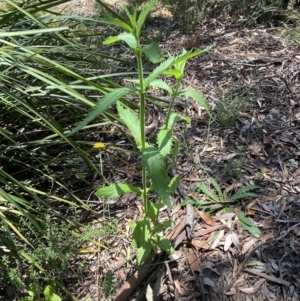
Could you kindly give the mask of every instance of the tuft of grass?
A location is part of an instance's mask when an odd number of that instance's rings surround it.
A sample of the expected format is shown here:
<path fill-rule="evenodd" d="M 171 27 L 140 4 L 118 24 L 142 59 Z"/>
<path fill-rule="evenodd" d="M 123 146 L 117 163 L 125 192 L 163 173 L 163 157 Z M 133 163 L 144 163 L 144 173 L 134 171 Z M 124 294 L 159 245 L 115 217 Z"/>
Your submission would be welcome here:
<path fill-rule="evenodd" d="M 238 96 L 231 92 L 227 93 L 219 92 L 218 95 L 218 99 L 216 103 L 216 119 L 222 127 L 230 127 L 234 126 L 239 116 L 240 112 L 242 112 L 245 108 L 249 100 L 249 97 L 245 96 Z"/>

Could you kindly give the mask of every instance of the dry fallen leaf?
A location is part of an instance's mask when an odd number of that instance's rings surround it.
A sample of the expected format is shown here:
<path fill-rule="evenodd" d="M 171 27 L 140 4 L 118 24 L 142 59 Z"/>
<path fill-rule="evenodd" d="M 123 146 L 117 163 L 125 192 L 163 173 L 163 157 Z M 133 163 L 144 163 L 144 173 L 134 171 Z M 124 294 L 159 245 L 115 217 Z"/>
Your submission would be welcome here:
<path fill-rule="evenodd" d="M 244 293 L 252 294 L 257 292 L 262 284 L 265 282 L 265 279 L 261 279 L 259 280 L 255 283 L 253 287 L 245 288 L 240 288 L 238 289 Z"/>
<path fill-rule="evenodd" d="M 232 237 L 231 233 L 228 233 L 226 236 L 225 240 L 224 249 L 225 252 L 228 251 L 228 250 L 230 247 L 232 243 Z"/>
<path fill-rule="evenodd" d="M 271 228 L 273 227 L 273 219 L 271 218 L 266 218 L 268 219 L 264 219 L 260 221 L 260 223 L 264 229 Z"/>
<path fill-rule="evenodd" d="M 216 248 L 219 244 L 224 235 L 225 231 L 223 230 L 222 230 L 218 232 L 213 239 L 213 244 L 212 242 L 211 249 L 212 249 Z"/>
<path fill-rule="evenodd" d="M 242 254 L 243 254 L 247 253 L 250 248 L 257 242 L 257 239 L 253 237 L 245 243 L 244 244 L 242 250 Z"/>
<path fill-rule="evenodd" d="M 211 216 L 210 216 L 206 213 L 203 211 L 198 211 L 198 216 L 207 224 L 213 226 L 215 225 L 215 221 L 213 220 Z"/>
<path fill-rule="evenodd" d="M 194 249 L 187 249 L 186 252 L 187 259 L 191 270 L 194 274 L 195 272 L 200 273 L 201 271 L 200 262 L 197 255 L 195 253 Z"/>
<path fill-rule="evenodd" d="M 262 145 L 258 144 L 254 145 L 250 145 L 249 148 L 251 154 L 258 156 L 262 155 L 261 154 L 260 152 L 262 148 Z"/>

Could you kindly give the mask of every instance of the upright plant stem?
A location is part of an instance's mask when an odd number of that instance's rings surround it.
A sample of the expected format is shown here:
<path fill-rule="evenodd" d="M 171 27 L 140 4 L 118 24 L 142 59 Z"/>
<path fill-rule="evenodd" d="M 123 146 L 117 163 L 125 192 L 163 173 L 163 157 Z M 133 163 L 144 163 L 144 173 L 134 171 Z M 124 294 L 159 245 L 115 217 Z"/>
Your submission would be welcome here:
<path fill-rule="evenodd" d="M 168 109 L 166 120 L 165 127 L 165 129 L 168 129 L 170 116 L 174 105 L 175 100 L 177 96 L 178 90 L 180 86 L 180 82 L 182 81 L 178 80 L 177 81 L 174 93 L 173 92 L 172 99 L 170 105 Z"/>
<path fill-rule="evenodd" d="M 143 69 L 142 58 L 142 54 L 141 50 L 138 50 L 136 55 L 137 59 L 138 72 L 139 76 L 140 96 L 140 119 L 141 135 L 142 149 L 144 149 L 146 144 L 145 129 L 145 95 L 144 86 Z M 144 162 L 142 162 L 142 173 L 143 195 L 143 199 L 145 211 L 146 216 L 148 213 L 148 203 L 147 194 L 146 171 L 146 167 Z"/>

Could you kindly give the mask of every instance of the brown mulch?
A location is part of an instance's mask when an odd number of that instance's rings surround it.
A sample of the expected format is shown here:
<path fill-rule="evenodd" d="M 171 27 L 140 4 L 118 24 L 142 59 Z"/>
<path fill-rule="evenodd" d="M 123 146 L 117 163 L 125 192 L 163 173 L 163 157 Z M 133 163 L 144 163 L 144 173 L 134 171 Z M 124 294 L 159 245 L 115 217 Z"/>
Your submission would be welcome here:
<path fill-rule="evenodd" d="M 235 101 L 245 101 L 245 105 L 231 125 L 221 124 L 211 120 L 201 106 L 187 100 L 175 108 L 192 119 L 191 125 L 180 124 L 175 130 L 175 135 L 181 142 L 181 150 L 176 170 L 182 177 L 182 185 L 173 200 L 175 209 L 170 213 L 167 209 L 161 213 L 161 220 L 172 219 L 176 226 L 166 234 L 172 240 L 177 251 L 171 258 L 164 254 L 154 254 L 144 267 L 136 267 L 128 222 L 139 218 L 141 214 L 141 202 L 129 194 L 120 200 L 122 207 L 112 207 L 111 214 L 119 219 L 118 232 L 102 242 L 108 248 L 99 250 L 97 261 L 101 263 L 101 269 L 94 269 L 92 279 L 85 291 L 77 297 L 87 300 L 88 295 L 93 300 L 155 300 L 299 300 L 300 291 L 299 272 L 300 256 L 299 252 L 300 216 L 300 64 L 299 45 L 285 40 L 286 33 L 283 29 L 258 26 L 253 29 L 225 25 L 216 20 L 199 25 L 185 35 L 174 30 L 166 41 L 160 43 L 163 49 L 172 53 L 181 51 L 182 47 L 189 49 L 196 47 L 203 48 L 215 43 L 215 47 L 209 52 L 188 63 L 184 85 L 199 91 L 205 96 L 217 120 L 223 118 L 232 121 Z M 229 193 L 244 185 L 255 184 L 260 187 L 257 198 L 244 200 L 231 204 L 232 212 L 210 212 L 209 208 L 201 209 L 179 206 L 186 196 L 196 199 L 203 197 L 197 192 L 196 183 L 204 182 L 209 186 L 208 177 L 213 177 Z M 114 181 L 139 182 L 135 157 L 129 154 L 122 159 L 132 163 L 114 169 Z M 262 232 L 262 237 L 254 237 L 240 226 L 237 216 L 238 211 L 244 212 Z M 98 284 L 109 271 L 113 272 L 116 287 L 113 297 L 105 297 L 103 290 Z M 163 122 L 164 112 L 150 106 L 148 125 L 156 123 L 156 127 Z M 224 95 L 225 111 L 218 111 L 218 100 Z M 109 166 L 109 154 L 104 162 L 107 169 L 114 168 L 114 162 Z M 127 142 L 120 141 L 120 147 Z"/>

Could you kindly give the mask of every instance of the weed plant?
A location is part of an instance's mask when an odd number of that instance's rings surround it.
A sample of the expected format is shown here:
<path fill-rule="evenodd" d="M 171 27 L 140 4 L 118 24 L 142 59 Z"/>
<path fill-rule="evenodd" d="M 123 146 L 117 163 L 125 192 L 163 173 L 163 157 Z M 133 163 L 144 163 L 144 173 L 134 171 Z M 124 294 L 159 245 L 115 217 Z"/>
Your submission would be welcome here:
<path fill-rule="evenodd" d="M 137 261 L 139 264 L 145 261 L 152 252 L 157 252 L 159 247 L 170 254 L 174 251 L 169 240 L 160 233 L 173 224 L 169 221 L 159 222 L 159 211 L 165 206 L 171 208 L 170 196 L 177 189 L 180 180 L 178 175 L 169 181 L 168 171 L 176 162 L 179 149 L 179 141 L 173 141 L 172 132 L 174 125 L 181 121 L 189 122 L 189 118 L 180 116 L 173 111 L 175 98 L 184 96 L 191 97 L 197 101 L 209 112 L 208 107 L 202 95 L 193 90 L 184 90 L 181 86 L 186 61 L 209 50 L 209 48 L 203 50 L 183 51 L 179 56 L 168 55 L 165 59 L 157 43 L 142 45 L 142 28 L 149 12 L 157 0 L 152 0 L 145 5 L 139 14 L 136 7 L 132 14 L 125 8 L 128 21 L 121 18 L 107 18 L 101 21 L 120 27 L 124 32 L 116 36 L 110 37 L 104 41 L 104 45 L 110 45 L 117 42 L 124 42 L 135 55 L 138 73 L 138 78 L 125 79 L 133 85 L 113 89 L 105 96 L 98 103 L 85 118 L 67 136 L 72 136 L 105 111 L 111 105 L 116 103 L 119 119 L 129 130 L 142 157 L 142 187 L 136 187 L 126 183 L 115 183 L 97 190 L 96 195 L 103 198 L 111 198 L 118 197 L 127 192 L 133 192 L 142 199 L 144 214 L 139 221 L 129 223 L 133 230 L 133 243 L 136 248 Z M 157 133 L 156 144 L 152 144 L 146 139 L 145 127 L 147 95 L 153 87 L 163 90 L 171 95 L 172 99 L 166 110 L 165 124 Z M 130 95 L 138 96 L 139 101 L 138 114 L 121 99 Z M 144 55 L 151 63 L 159 65 L 145 77 L 143 61 Z M 163 80 L 161 76 L 171 76 L 176 81 L 173 87 Z M 156 202 L 149 202 L 148 195 L 153 190 L 158 196 Z"/>

